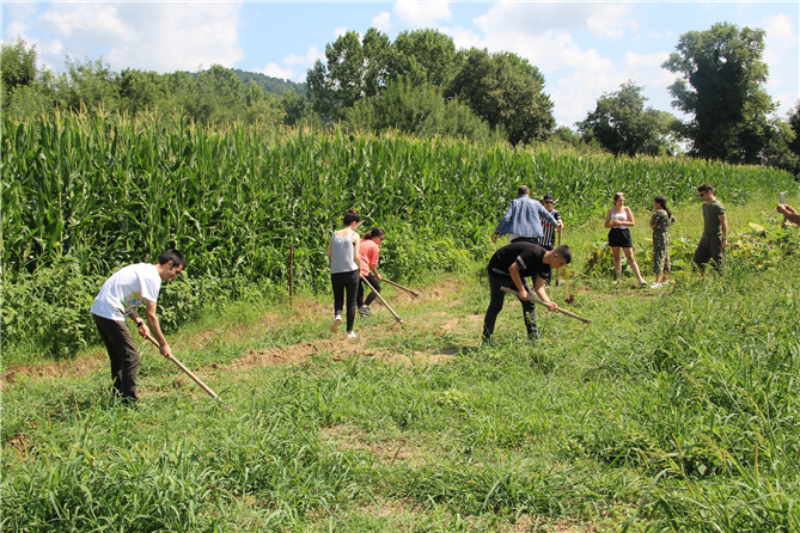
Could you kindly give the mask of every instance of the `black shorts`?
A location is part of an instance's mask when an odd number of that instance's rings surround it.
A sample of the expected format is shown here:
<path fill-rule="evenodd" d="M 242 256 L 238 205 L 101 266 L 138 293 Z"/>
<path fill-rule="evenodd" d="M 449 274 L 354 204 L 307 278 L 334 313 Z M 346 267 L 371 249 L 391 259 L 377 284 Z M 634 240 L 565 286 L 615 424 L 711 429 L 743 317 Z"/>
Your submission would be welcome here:
<path fill-rule="evenodd" d="M 630 232 L 627 227 L 621 228 L 612 228 L 609 232 L 608 239 L 608 243 L 610 247 L 632 248 L 632 242 Z"/>
<path fill-rule="evenodd" d="M 710 238 L 703 236 L 699 242 L 693 258 L 694 263 L 700 265 L 708 263 L 711 261 L 717 266 L 723 263 L 725 259 L 725 253 L 722 248 L 721 243 L 721 239 L 718 235 Z"/>

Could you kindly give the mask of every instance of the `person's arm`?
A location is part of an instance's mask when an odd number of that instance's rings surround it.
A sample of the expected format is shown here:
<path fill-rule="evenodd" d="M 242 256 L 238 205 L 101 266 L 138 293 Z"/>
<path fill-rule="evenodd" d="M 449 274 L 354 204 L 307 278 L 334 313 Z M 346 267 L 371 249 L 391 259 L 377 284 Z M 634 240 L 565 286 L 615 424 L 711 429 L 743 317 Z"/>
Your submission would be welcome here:
<path fill-rule="evenodd" d="M 156 313 L 157 304 L 153 301 L 145 299 L 145 314 L 148 327 L 153 336 L 160 346 L 159 351 L 164 357 L 171 358 L 172 355 L 170 347 L 160 328 L 160 325 Z"/>
<path fill-rule="evenodd" d="M 654 229 L 655 227 L 654 221 L 655 219 L 658 215 L 658 214 L 656 211 L 651 217 L 649 225 L 650 225 L 651 229 Z"/>
<path fill-rule="evenodd" d="M 353 236 L 354 250 L 354 260 L 360 271 L 361 267 L 360 246 L 360 239 L 357 233 L 354 232 Z"/>
<path fill-rule="evenodd" d="M 534 291 L 540 300 L 549 305 L 549 311 L 557 311 L 558 307 L 555 303 L 550 300 L 546 292 L 545 287 L 545 279 L 537 275 L 536 280 L 534 286 Z"/>
<path fill-rule="evenodd" d="M 727 247 L 728 223 L 727 214 L 723 214 L 718 216 L 721 223 L 721 229 L 722 235 L 721 242 L 721 246 L 723 250 Z"/>
<path fill-rule="evenodd" d="M 612 210 L 609 210 L 607 213 L 604 226 L 606 228 L 613 228 L 617 226 L 611 221 Z"/>
<path fill-rule="evenodd" d="M 146 329 L 144 320 L 143 320 L 134 309 L 129 314 L 130 318 L 134 320 L 138 328 L 138 332 L 143 338 L 147 337 L 148 330 Z"/>
<path fill-rule="evenodd" d="M 555 227 L 559 226 L 559 221 L 542 205 L 537 202 L 536 205 L 537 212 L 539 213 L 540 217 L 547 221 L 551 225 Z"/>
<path fill-rule="evenodd" d="M 635 225 L 635 221 L 634 216 L 631 210 L 631 209 L 626 206 L 625 207 L 625 212 L 628 220 L 620 222 L 621 225 L 629 227 L 633 227 Z"/>
<path fill-rule="evenodd" d="M 787 204 L 778 204 L 777 209 L 778 213 L 784 215 L 788 221 L 792 222 L 795 224 L 800 225 L 800 213 L 792 207 Z"/>
<path fill-rule="evenodd" d="M 520 273 L 520 267 L 518 263 L 514 262 L 509 269 L 509 273 L 519 293 L 519 299 L 525 301 L 528 297 L 528 293 L 522 280 Z"/>
<path fill-rule="evenodd" d="M 507 229 L 510 224 L 513 217 L 513 201 L 509 206 L 506 212 L 498 224 L 492 237 L 492 242 L 496 243 L 499 236 L 508 233 Z"/>

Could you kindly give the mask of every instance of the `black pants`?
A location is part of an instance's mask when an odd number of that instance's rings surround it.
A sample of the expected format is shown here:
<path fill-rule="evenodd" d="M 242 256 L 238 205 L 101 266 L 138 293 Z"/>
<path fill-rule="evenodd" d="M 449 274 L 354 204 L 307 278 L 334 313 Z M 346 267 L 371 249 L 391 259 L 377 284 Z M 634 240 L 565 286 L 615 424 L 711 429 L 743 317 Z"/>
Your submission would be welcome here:
<path fill-rule="evenodd" d="M 357 297 L 357 305 L 359 308 L 365 305 L 368 306 L 377 298 L 377 293 L 381 293 L 381 288 L 379 283 L 372 273 L 369 273 L 366 277 L 367 280 L 375 290 L 375 292 L 371 292 L 367 297 L 365 302 L 364 298 L 365 286 L 364 280 L 360 280 Z"/>
<path fill-rule="evenodd" d="M 121 397 L 135 404 L 138 400 L 136 381 L 140 362 L 140 356 L 135 346 L 133 338 L 125 322 L 119 322 L 93 315 L 96 324 L 102 339 L 106 346 L 110 359 L 113 384 L 116 391 Z"/>
<path fill-rule="evenodd" d="M 334 310 L 336 315 L 340 315 L 343 309 L 345 289 L 347 294 L 347 331 L 353 331 L 356 309 L 356 300 L 359 284 L 359 270 L 355 270 L 350 272 L 331 274 L 331 279 L 334 296 Z"/>
<path fill-rule="evenodd" d="M 514 239 L 509 242 L 512 243 L 527 242 L 535 244 L 539 244 L 539 238 L 530 237 L 532 238 L 524 237 L 518 237 Z"/>
<path fill-rule="evenodd" d="M 489 340 L 493 334 L 497 317 L 502 308 L 506 294 L 500 288 L 505 287 L 517 290 L 516 286 L 511 277 L 489 275 L 490 293 L 490 303 L 484 319 L 483 336 L 483 340 Z M 538 338 L 538 332 L 535 320 L 535 309 L 533 303 L 526 301 L 524 302 L 520 301 L 523 311 L 523 315 L 529 339 L 534 339 Z M 528 292 L 532 292 L 523 277 L 523 284 Z"/>

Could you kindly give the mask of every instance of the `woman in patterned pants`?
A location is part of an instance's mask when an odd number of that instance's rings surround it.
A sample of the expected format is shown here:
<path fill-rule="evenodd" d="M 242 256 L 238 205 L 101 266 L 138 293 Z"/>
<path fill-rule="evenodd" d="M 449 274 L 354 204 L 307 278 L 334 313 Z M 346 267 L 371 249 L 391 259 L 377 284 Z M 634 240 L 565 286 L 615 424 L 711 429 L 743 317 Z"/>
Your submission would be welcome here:
<path fill-rule="evenodd" d="M 652 216 L 650 222 L 650 226 L 653 230 L 653 266 L 656 279 L 650 288 L 659 288 L 667 281 L 670 270 L 670 251 L 671 239 L 669 231 L 670 226 L 675 223 L 676 219 L 671 213 L 667 205 L 667 199 L 663 196 L 657 196 L 654 200 L 654 206 L 655 212 Z"/>

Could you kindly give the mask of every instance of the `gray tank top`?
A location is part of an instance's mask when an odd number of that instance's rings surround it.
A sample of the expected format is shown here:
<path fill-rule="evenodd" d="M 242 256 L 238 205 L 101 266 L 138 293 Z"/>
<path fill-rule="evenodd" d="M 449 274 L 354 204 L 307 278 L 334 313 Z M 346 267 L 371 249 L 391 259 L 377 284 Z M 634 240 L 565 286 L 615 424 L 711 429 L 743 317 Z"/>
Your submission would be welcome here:
<path fill-rule="evenodd" d="M 358 268 L 354 260 L 354 250 L 355 246 L 352 240 L 353 232 L 348 233 L 345 237 L 338 237 L 334 231 L 331 241 L 331 273 L 333 274 L 356 271 Z"/>

